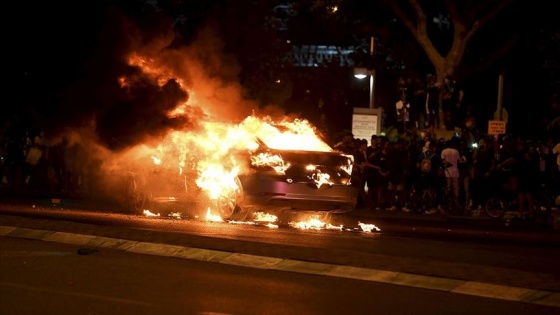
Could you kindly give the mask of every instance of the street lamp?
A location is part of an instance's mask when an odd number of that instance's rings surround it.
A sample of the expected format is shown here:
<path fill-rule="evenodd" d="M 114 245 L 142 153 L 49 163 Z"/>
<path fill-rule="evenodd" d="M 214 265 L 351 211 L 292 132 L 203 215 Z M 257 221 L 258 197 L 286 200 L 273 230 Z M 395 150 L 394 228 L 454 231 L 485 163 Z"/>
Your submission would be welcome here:
<path fill-rule="evenodd" d="M 354 77 L 358 79 L 363 79 L 367 77 L 368 76 L 370 77 L 369 96 L 369 108 L 374 108 L 374 102 L 375 86 L 374 81 L 375 83 L 375 70 L 373 69 L 361 68 L 355 68 L 354 71 Z"/>
<path fill-rule="evenodd" d="M 374 69 L 372 69 L 372 63 L 374 47 L 374 38 L 371 36 L 370 45 L 370 59 L 368 63 L 368 67 L 354 68 L 354 76 L 359 79 L 364 79 L 368 76 L 370 77 L 369 96 L 369 108 L 357 107 L 353 107 L 352 126 L 352 133 L 357 137 L 361 139 L 369 139 L 373 134 L 377 135 L 381 134 L 382 122 L 382 107 L 376 108 L 374 104 L 375 96 L 375 78 L 376 74 Z"/>
<path fill-rule="evenodd" d="M 374 108 L 375 85 L 375 71 L 374 69 L 362 68 L 354 68 L 354 76 L 358 79 L 363 79 L 367 77 L 368 76 L 370 77 L 369 98 L 369 108 L 372 109 Z M 373 56 L 374 48 L 374 38 L 373 35 L 370 39 L 370 54 L 371 58 Z"/>

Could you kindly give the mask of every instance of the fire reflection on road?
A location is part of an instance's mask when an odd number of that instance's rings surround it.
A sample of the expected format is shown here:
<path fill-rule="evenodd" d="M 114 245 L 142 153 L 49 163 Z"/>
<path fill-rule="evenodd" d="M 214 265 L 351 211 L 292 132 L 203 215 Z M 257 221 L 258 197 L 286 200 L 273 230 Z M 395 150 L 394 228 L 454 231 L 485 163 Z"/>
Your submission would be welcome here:
<path fill-rule="evenodd" d="M 319 216 L 312 214 L 301 216 L 299 220 L 295 221 L 289 221 L 285 224 L 282 224 L 276 215 L 263 212 L 257 212 L 253 213 L 253 220 L 244 221 L 224 220 L 218 215 L 213 213 L 209 207 L 206 214 L 202 216 L 195 215 L 191 216 L 182 214 L 179 212 L 170 212 L 166 217 L 170 219 L 193 219 L 211 222 L 222 222 L 230 224 L 243 225 L 256 225 L 271 228 L 279 228 L 280 225 L 285 225 L 291 228 L 306 230 L 330 230 L 351 232 L 372 233 L 378 233 L 382 230 L 374 224 L 368 223 L 358 222 L 356 226 L 345 226 L 341 224 L 337 225 L 332 224 L 319 218 Z M 147 217 L 162 217 L 160 213 L 154 213 L 149 210 L 144 210 L 144 215 Z"/>

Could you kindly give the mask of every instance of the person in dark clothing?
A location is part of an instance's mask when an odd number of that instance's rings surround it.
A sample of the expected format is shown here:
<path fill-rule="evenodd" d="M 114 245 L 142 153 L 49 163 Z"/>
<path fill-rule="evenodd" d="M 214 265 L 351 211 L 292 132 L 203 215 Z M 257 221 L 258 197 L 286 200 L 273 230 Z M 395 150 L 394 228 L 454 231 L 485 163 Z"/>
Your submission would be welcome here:
<path fill-rule="evenodd" d="M 459 144 L 458 150 L 460 155 L 460 159 L 458 164 L 459 174 L 459 181 L 461 194 L 460 195 L 460 201 L 464 203 L 466 209 L 470 210 L 472 204 L 471 181 L 472 153 L 472 151 L 470 150 L 466 141 L 462 140 Z"/>
<path fill-rule="evenodd" d="M 443 162 L 441 156 L 441 150 L 439 145 L 436 141 L 431 141 L 428 145 L 428 149 L 421 153 L 417 158 L 417 166 L 420 170 L 423 158 L 429 158 L 431 161 L 431 168 L 429 172 L 420 171 L 417 181 L 415 185 L 418 189 L 423 189 L 431 187 L 435 189 L 440 195 L 442 188 L 446 183 L 445 175 L 441 173 L 442 168 L 441 167 Z M 441 196 L 437 196 L 437 200 L 441 200 Z"/>
<path fill-rule="evenodd" d="M 535 215 L 534 210 L 533 198 L 538 184 L 536 169 L 533 167 L 534 163 L 531 159 L 531 155 L 522 142 L 518 141 L 515 145 L 515 150 L 509 158 L 497 165 L 497 169 L 510 168 L 510 183 L 512 186 L 513 190 L 517 192 L 518 200 L 518 215 L 521 219 L 526 217 L 531 218 Z"/>
<path fill-rule="evenodd" d="M 64 158 L 65 153 L 68 143 L 68 139 L 65 135 L 60 142 L 53 145 L 50 151 L 50 166 L 52 169 L 55 176 L 55 185 L 53 185 L 54 193 L 58 194 L 61 193 L 66 186 L 65 182 L 66 178 L 65 157 Z"/>
<path fill-rule="evenodd" d="M 494 158 L 494 153 L 491 147 L 487 144 L 487 140 L 485 138 L 481 138 L 472 154 L 472 174 L 471 185 L 472 207 L 474 209 L 478 209 L 482 206 L 488 195 L 488 185 L 491 169 L 493 168 Z"/>
<path fill-rule="evenodd" d="M 413 84 L 412 89 L 412 96 L 410 102 L 410 119 L 411 123 L 419 129 L 422 130 L 426 128 L 427 117 L 427 110 L 426 106 L 427 96 L 426 86 L 421 78 L 416 78 Z"/>
<path fill-rule="evenodd" d="M 456 82 L 452 77 L 445 77 L 442 88 L 442 108 L 444 116 L 444 123 L 447 130 L 453 130 L 455 127 L 460 128 L 462 121 L 462 117 L 459 116 L 462 111 L 463 90 Z"/>
<path fill-rule="evenodd" d="M 390 144 L 386 140 L 381 150 L 373 154 L 369 157 L 369 161 L 371 170 L 368 174 L 367 180 L 369 193 L 371 194 L 372 202 L 372 207 L 376 209 L 383 209 L 386 205 L 386 196 L 387 194 L 389 169 L 388 164 L 390 156 L 389 155 L 389 148 Z"/>
<path fill-rule="evenodd" d="M 345 133 L 341 141 L 337 143 L 333 146 L 335 149 L 347 154 L 351 155 L 354 154 L 355 148 L 355 142 L 354 135 L 350 132 L 346 132 L 348 133 Z"/>
<path fill-rule="evenodd" d="M 389 210 L 402 210 L 405 201 L 406 191 L 406 179 L 408 175 L 408 171 L 407 167 L 408 163 L 408 153 L 405 147 L 403 139 L 399 139 L 396 143 L 390 143 L 388 163 L 388 168 L 389 172 L 388 177 L 388 198 L 392 203 Z"/>
<path fill-rule="evenodd" d="M 410 127 L 412 121 L 410 115 L 410 111 L 412 95 L 412 91 L 413 89 L 411 80 L 403 77 L 400 77 L 397 84 L 398 95 L 397 100 L 395 104 L 396 110 L 396 115 L 397 129 L 400 134 L 404 134 L 409 126 Z"/>
<path fill-rule="evenodd" d="M 354 161 L 354 165 L 352 173 L 352 185 L 358 188 L 359 194 L 358 206 L 362 206 L 368 209 L 371 205 L 371 201 L 365 189 L 366 187 L 366 182 L 369 165 L 367 153 L 368 145 L 368 141 L 364 139 L 360 139 L 359 144 L 353 155 Z"/>
<path fill-rule="evenodd" d="M 407 170 L 406 186 L 406 190 L 410 191 L 413 185 L 417 180 L 420 174 L 420 170 L 417 167 L 417 159 L 421 152 L 420 148 L 424 145 L 424 140 L 420 141 L 412 138 L 406 147 L 407 162 L 406 166 Z"/>
<path fill-rule="evenodd" d="M 428 121 L 428 126 L 434 128 L 440 128 L 439 113 L 439 105 L 440 89 L 437 85 L 436 77 L 433 75 L 427 75 L 427 86 L 426 90 L 427 94 L 427 99 Z"/>

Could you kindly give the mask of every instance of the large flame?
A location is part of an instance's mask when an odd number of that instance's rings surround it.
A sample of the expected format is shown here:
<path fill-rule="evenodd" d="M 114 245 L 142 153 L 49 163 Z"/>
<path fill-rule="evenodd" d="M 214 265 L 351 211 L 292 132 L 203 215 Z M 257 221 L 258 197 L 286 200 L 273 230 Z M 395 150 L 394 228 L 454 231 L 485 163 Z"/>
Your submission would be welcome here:
<path fill-rule="evenodd" d="M 168 170 L 177 175 L 196 178 L 195 183 L 213 201 L 240 189 L 237 179 L 238 175 L 252 173 L 255 167 L 269 167 L 282 175 L 292 166 L 273 150 L 294 150 L 324 152 L 330 152 L 334 150 L 323 141 L 317 131 L 307 120 L 284 117 L 274 120 L 271 116 L 252 114 L 239 121 L 231 121 L 222 117 L 214 117 L 205 110 L 208 91 L 197 91 L 189 87 L 188 100 L 166 112 L 169 118 L 187 117 L 190 122 L 196 121 L 196 128 L 175 128 L 162 137 L 155 143 L 146 143 L 132 148 L 122 159 L 132 160 L 144 168 L 155 168 Z M 160 86 L 164 86 L 169 80 L 175 80 L 181 88 L 187 90 L 185 81 L 180 77 L 162 61 L 158 62 L 153 58 L 133 54 L 128 60 L 130 65 L 138 68 Z M 310 216 L 309 220 L 289 223 L 294 227 L 304 229 L 329 229 L 342 230 L 342 226 L 334 226 Z M 329 176 L 314 165 L 308 165 L 306 169 L 309 179 L 315 182 L 318 188 L 324 185 L 333 185 Z M 253 222 L 264 224 L 270 227 L 276 227 L 277 217 L 266 213 L 256 212 Z M 212 208 L 212 201 L 206 211 L 205 217 L 207 221 L 223 222 L 222 218 Z M 122 76 L 117 80 L 122 89 L 127 89 L 136 83 L 134 77 Z M 340 167 L 341 171 L 350 174 L 352 170 L 352 162 Z M 361 225 L 363 231 L 376 230 L 375 226 Z M 148 210 L 144 210 L 145 216 L 160 216 Z M 181 213 L 177 212 L 169 216 L 173 218 L 181 218 Z M 193 188 L 185 185 L 185 190 Z M 204 96 L 199 99 L 198 92 Z M 230 104 L 218 104 L 223 107 Z"/>
<path fill-rule="evenodd" d="M 240 125 L 246 130 L 253 135 L 257 135 L 269 148 L 278 149 L 316 151 L 327 152 L 332 151 L 332 148 L 318 137 L 316 130 L 307 120 L 296 119 L 292 121 L 286 120 L 275 122 L 269 119 L 264 120 L 253 116 L 250 116 Z"/>

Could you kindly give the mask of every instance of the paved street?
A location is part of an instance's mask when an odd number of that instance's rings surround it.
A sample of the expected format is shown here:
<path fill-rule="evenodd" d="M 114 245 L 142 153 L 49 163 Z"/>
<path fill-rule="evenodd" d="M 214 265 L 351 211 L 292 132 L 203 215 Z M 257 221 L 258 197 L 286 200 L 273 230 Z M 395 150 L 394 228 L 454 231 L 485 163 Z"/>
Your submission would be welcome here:
<path fill-rule="evenodd" d="M 86 248 L 115 249 L 144 254 L 170 256 L 189 259 L 227 263 L 255 268 L 266 268 L 372 281 L 427 288 L 509 300 L 529 301 L 533 303 L 560 306 L 558 281 L 560 277 L 536 273 L 516 274 L 515 281 L 511 282 L 513 274 L 511 269 L 478 266 L 462 269 L 449 264 L 426 261 L 430 267 L 442 271 L 429 277 L 417 267 L 418 261 L 378 255 L 364 267 L 359 257 L 330 256 L 328 251 L 294 251 L 281 247 L 263 247 L 244 242 L 220 241 L 223 247 L 218 246 L 214 238 L 197 239 L 195 247 L 165 228 L 156 233 L 112 224 L 108 225 L 84 224 L 65 217 L 73 213 L 83 201 L 73 200 L 52 204 L 52 200 L 41 199 L 24 201 L 0 204 L 1 235 L 14 238 L 33 239 L 71 244 Z M 509 225 L 483 218 L 452 218 L 435 215 L 418 215 L 407 213 L 380 211 L 375 212 L 358 209 L 343 216 L 345 220 L 374 222 L 383 229 L 380 235 L 411 238 L 466 242 L 515 244 L 537 248 L 556 253 L 560 247 L 560 233 L 550 227 L 527 223 Z M 494 281 L 509 279 L 504 285 L 486 284 L 480 280 L 475 281 L 476 277 L 487 272 Z M 397 260 L 403 270 L 418 270 L 419 273 L 389 271 L 382 266 L 393 266 Z M 60 217 L 45 214 L 36 216 L 39 209 L 59 213 Z M 449 278 L 458 280 L 450 285 Z M 287 261 L 280 257 L 291 257 Z M 363 267 L 353 266 L 356 262 Z"/>

